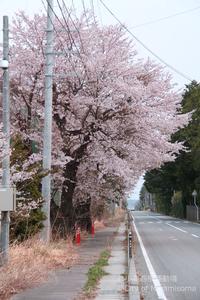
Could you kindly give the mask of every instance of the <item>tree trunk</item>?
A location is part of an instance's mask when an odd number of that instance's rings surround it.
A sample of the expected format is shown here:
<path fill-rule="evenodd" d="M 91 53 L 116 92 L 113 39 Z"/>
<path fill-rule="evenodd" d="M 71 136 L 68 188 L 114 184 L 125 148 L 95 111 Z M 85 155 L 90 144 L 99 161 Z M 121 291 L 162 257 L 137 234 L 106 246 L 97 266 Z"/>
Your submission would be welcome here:
<path fill-rule="evenodd" d="M 73 196 L 76 185 L 76 175 L 79 163 L 75 161 L 70 161 L 66 166 L 64 172 L 65 179 L 63 188 L 62 190 L 61 203 L 60 207 L 56 206 L 56 204 L 52 200 L 51 212 L 52 232 L 62 238 L 66 238 L 67 236 L 68 235 L 74 232 L 75 223 L 76 221 L 75 214 L 75 210 L 73 204 Z"/>
<path fill-rule="evenodd" d="M 64 171 L 64 175 L 65 179 L 62 190 L 61 203 L 60 207 L 56 207 L 55 202 L 54 204 L 52 200 L 51 211 L 52 233 L 57 235 L 62 238 L 66 238 L 70 234 L 74 234 L 75 230 L 76 222 L 76 213 L 75 208 L 73 204 L 73 196 L 77 181 L 77 178 L 76 178 L 79 165 L 85 154 L 85 152 L 89 143 L 89 136 L 84 137 L 84 142 L 73 154 L 74 160 L 73 160 L 66 164 Z"/>
<path fill-rule="evenodd" d="M 85 202 L 84 200 L 77 203 L 76 202 L 75 210 L 77 226 L 79 226 L 82 230 L 86 230 L 87 232 L 91 232 L 92 224 L 91 214 L 90 210 L 91 200 L 89 197 Z"/>

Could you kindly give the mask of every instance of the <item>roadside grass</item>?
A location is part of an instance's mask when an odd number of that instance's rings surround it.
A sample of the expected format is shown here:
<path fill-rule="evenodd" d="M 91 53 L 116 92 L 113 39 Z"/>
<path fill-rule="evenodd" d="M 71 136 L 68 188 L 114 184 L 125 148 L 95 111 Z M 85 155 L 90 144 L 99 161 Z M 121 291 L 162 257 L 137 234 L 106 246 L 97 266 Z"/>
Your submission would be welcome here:
<path fill-rule="evenodd" d="M 91 267 L 90 268 L 87 274 L 88 275 L 88 279 L 84 287 L 84 293 L 89 296 L 94 290 L 96 288 L 99 281 L 102 277 L 108 274 L 103 269 L 103 267 L 108 265 L 108 260 L 110 256 L 110 250 L 106 249 L 108 250 L 105 250 L 101 253 L 99 258 L 97 262 Z"/>
<path fill-rule="evenodd" d="M 115 213 L 115 215 L 114 216 L 110 215 L 104 216 L 104 225 L 110 227 L 108 226 L 114 227 L 118 227 L 121 222 L 124 221 L 126 212 L 125 211 L 125 210 L 120 208 L 116 208 Z"/>
<path fill-rule="evenodd" d="M 10 247 L 9 259 L 8 263 L 4 266 L 0 268 L 1 275 L 0 276 L 0 299 L 8 299 L 14 294 L 18 293 L 23 290 L 34 286 L 46 280 L 50 271 L 55 269 L 62 268 L 68 268 L 75 264 L 78 259 L 78 255 L 76 253 L 75 248 L 72 243 L 71 239 L 65 240 L 61 240 L 48 244 L 42 243 L 39 239 L 33 238 L 19 244 L 15 244 Z"/>

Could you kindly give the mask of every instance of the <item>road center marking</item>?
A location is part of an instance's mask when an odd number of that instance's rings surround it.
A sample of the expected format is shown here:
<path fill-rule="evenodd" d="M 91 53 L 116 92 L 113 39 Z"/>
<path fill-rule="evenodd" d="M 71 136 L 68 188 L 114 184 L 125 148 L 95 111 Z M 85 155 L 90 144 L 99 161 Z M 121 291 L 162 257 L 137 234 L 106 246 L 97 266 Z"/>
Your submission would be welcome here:
<path fill-rule="evenodd" d="M 137 229 L 133 218 L 133 223 L 135 231 L 137 235 L 138 240 L 140 244 L 141 249 L 146 263 L 148 269 L 151 276 L 154 287 L 159 299 L 166 300 L 167 300 L 163 289 L 160 282 L 154 269 L 149 258 L 143 243 L 139 233 Z"/>
<path fill-rule="evenodd" d="M 198 235 L 192 234 L 193 237 L 200 238 Z"/>
<path fill-rule="evenodd" d="M 165 224 L 176 229 L 182 232 L 186 233 L 188 232 L 175 226 L 168 223 Z"/>

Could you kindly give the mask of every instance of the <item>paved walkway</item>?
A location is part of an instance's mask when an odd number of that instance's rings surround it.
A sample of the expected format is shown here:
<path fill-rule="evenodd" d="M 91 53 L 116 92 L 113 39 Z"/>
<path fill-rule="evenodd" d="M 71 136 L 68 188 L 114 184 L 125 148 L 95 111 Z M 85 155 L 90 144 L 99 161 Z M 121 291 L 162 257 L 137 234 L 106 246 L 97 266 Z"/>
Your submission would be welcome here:
<path fill-rule="evenodd" d="M 74 266 L 67 270 L 59 270 L 51 273 L 47 282 L 42 284 L 41 285 L 31 289 L 29 289 L 19 294 L 12 297 L 12 300 L 71 300 L 75 298 L 82 290 L 87 280 L 87 274 L 88 270 L 93 263 L 98 259 L 100 254 L 113 240 L 116 228 L 108 227 L 103 229 L 95 234 L 95 237 L 91 237 L 85 240 L 82 244 L 78 251 L 80 255 L 80 263 Z M 107 300 L 112 298 L 108 297 Z"/>
<path fill-rule="evenodd" d="M 115 239 L 113 243 L 110 260 L 108 261 L 109 265 L 104 268 L 104 269 L 108 274 L 101 279 L 95 300 L 109 300 L 113 299 L 118 300 L 124 300 L 129 298 L 126 292 L 125 280 L 125 276 L 127 273 L 127 263 L 126 252 L 124 242 L 125 238 L 125 225 L 121 224 L 119 228 L 118 234 Z"/>

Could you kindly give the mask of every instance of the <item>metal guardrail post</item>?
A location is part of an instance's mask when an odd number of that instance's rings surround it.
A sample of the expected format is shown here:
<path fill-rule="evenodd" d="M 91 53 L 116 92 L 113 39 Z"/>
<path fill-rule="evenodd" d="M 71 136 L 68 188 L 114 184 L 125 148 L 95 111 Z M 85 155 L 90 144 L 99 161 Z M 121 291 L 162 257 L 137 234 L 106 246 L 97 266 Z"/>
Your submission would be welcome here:
<path fill-rule="evenodd" d="M 130 229 L 131 221 L 130 211 L 129 213 L 128 211 L 127 221 L 128 219 L 128 229 Z"/>
<path fill-rule="evenodd" d="M 132 258 L 132 233 L 133 232 L 129 231 L 128 236 L 128 247 L 129 251 L 128 249 L 129 256 L 129 259 Z"/>
<path fill-rule="evenodd" d="M 128 212 L 129 227 L 127 229 L 128 231 L 127 235 L 128 243 L 128 299 L 131 300 L 137 300 L 141 299 L 140 297 L 139 286 L 135 265 L 133 254 L 133 243 L 134 231 L 132 222 L 133 218 L 130 212 Z"/>

